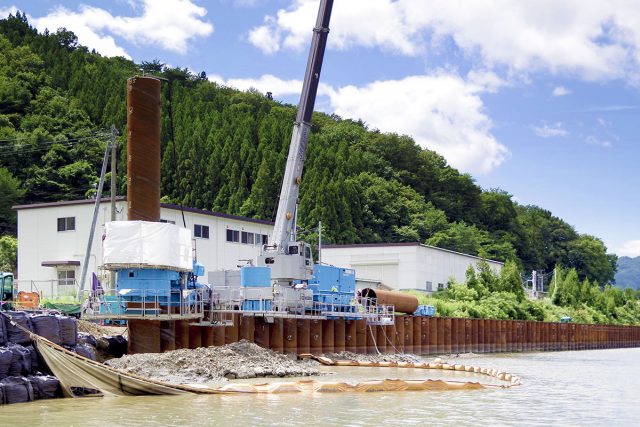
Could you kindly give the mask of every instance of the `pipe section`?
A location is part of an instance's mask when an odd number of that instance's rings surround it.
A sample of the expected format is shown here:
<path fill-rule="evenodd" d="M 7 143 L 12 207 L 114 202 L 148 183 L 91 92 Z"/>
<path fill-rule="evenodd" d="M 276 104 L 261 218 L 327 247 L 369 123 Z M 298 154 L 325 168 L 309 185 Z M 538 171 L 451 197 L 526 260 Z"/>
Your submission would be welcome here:
<path fill-rule="evenodd" d="M 366 288 L 362 290 L 361 296 L 367 298 L 375 298 L 376 303 L 380 305 L 393 305 L 396 312 L 411 314 L 417 310 L 419 304 L 416 296 L 399 292 L 379 290 L 379 289 Z"/>
<path fill-rule="evenodd" d="M 127 80 L 127 184 L 128 220 L 160 221 L 160 80 L 149 77 L 134 77 Z"/>

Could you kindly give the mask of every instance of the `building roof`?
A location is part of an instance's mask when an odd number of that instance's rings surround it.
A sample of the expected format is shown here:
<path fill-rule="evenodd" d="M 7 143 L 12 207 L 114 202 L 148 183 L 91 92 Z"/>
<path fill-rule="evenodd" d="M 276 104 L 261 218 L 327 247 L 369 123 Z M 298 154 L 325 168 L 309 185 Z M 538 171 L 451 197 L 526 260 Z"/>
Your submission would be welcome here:
<path fill-rule="evenodd" d="M 263 220 L 241 216 L 205 210 L 189 207 L 181 207 L 178 205 L 166 203 L 160 203 L 162 208 L 181 211 L 181 209 L 188 212 L 216 217 L 254 223 L 266 225 L 274 225 L 272 221 Z M 17 211 L 28 209 L 32 209 L 54 207 L 80 205 L 91 204 L 95 204 L 95 199 L 82 199 L 80 200 L 76 200 L 53 202 L 36 203 L 21 205 L 16 205 L 11 208 Z M 111 199 L 109 198 L 102 198 L 101 203 L 109 203 Z M 126 201 L 126 197 L 120 196 L 115 199 L 118 201 Z"/>
<path fill-rule="evenodd" d="M 400 242 L 396 243 L 376 243 L 354 244 L 341 244 L 323 245 L 322 248 L 327 249 L 359 248 L 374 247 L 397 247 L 418 246 L 455 254 L 480 260 L 484 258 L 482 258 L 474 255 L 458 252 L 452 250 L 441 248 L 434 246 L 424 244 L 417 242 Z M 487 259 L 486 261 L 503 265 L 505 264 L 503 262 Z"/>

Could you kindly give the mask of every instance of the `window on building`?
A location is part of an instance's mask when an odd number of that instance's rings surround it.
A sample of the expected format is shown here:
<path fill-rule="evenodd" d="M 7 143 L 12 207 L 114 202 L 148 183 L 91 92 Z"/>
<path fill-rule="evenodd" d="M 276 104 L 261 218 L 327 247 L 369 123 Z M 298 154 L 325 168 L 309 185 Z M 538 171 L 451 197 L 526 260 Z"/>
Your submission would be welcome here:
<path fill-rule="evenodd" d="M 268 245 L 268 235 L 262 235 L 262 244 L 266 245 L 267 243 Z"/>
<path fill-rule="evenodd" d="M 241 243 L 248 244 L 254 244 L 254 233 L 242 231 L 241 236 Z"/>
<path fill-rule="evenodd" d="M 75 283 L 75 270 L 58 270 L 58 285 L 65 286 L 73 286 Z"/>
<path fill-rule="evenodd" d="M 445 289 L 445 285 L 442 283 L 438 283 L 438 290 L 440 291 Z"/>
<path fill-rule="evenodd" d="M 160 219 L 161 224 L 162 223 L 166 223 L 175 224 L 175 221 L 172 220 Z"/>
<path fill-rule="evenodd" d="M 226 231 L 226 241 L 229 242 L 239 242 L 240 240 L 240 233 L 238 230 L 228 229 Z"/>
<path fill-rule="evenodd" d="M 430 281 L 426 281 L 426 291 L 431 292 L 433 292 L 433 283 Z"/>
<path fill-rule="evenodd" d="M 58 218 L 57 221 L 57 231 L 71 231 L 75 230 L 75 217 L 64 217 L 62 218 Z"/>
<path fill-rule="evenodd" d="M 197 238 L 209 239 L 209 227 L 204 225 L 195 224 L 194 227 L 194 236 Z"/>

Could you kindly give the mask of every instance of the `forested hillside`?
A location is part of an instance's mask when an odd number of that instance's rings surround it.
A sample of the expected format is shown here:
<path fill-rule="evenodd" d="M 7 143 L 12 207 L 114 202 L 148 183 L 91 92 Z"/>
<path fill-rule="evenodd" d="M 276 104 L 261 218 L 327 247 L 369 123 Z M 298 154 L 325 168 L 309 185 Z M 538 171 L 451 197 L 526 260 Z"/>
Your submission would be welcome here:
<path fill-rule="evenodd" d="M 630 258 L 632 257 L 619 257 L 618 264 L 618 270 L 615 276 L 617 286 L 624 288 L 629 287 L 640 290 L 640 257 Z"/>
<path fill-rule="evenodd" d="M 140 65 L 122 58 L 105 58 L 78 45 L 74 34 L 63 29 L 51 34 L 37 34 L 23 15 L 0 20 L 0 233 L 15 234 L 15 217 L 9 208 L 13 204 L 84 198 L 91 194 L 99 172 L 101 159 L 112 123 L 126 136 L 125 79 L 143 72 L 164 76 L 169 82 L 163 83 L 162 160 L 162 193 L 165 200 L 199 208 L 266 219 L 273 219 L 296 107 L 278 103 L 255 91 L 241 92 L 208 81 L 205 74 L 169 67 L 151 58 Z M 318 113 L 313 116 L 313 127 L 302 184 L 299 216 L 304 238 L 315 239 L 315 225 L 321 219 L 326 240 L 337 243 L 416 241 L 499 260 L 514 259 L 521 268 L 551 271 L 557 263 L 576 270 L 579 277 L 603 284 L 613 282 L 616 265 L 616 255 L 608 255 L 600 238 L 578 234 L 574 228 L 542 207 L 518 205 L 505 190 L 482 190 L 468 174 L 461 174 L 435 152 L 421 149 L 410 137 L 380 133 L 358 121 Z M 126 159 L 124 139 L 120 136 L 120 158 Z M 124 192 L 124 167 L 117 172 Z"/>

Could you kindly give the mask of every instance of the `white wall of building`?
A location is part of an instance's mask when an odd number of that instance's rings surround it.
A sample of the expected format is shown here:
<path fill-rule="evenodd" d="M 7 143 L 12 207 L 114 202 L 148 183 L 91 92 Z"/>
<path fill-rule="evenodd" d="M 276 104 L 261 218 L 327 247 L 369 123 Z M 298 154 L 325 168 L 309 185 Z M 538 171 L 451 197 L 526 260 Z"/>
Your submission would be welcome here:
<path fill-rule="evenodd" d="M 470 265 L 475 266 L 481 258 L 425 245 L 409 243 L 405 244 L 334 245 L 323 248 L 322 253 L 323 262 L 341 267 L 356 269 L 356 277 L 360 279 L 379 280 L 385 285 L 397 290 L 412 289 L 428 292 L 437 290 L 439 286 L 446 287 L 448 280 L 452 277 L 461 282 L 465 280 L 465 272 Z M 490 266 L 498 273 L 501 269 L 503 264 L 495 261 L 488 261 Z"/>
<path fill-rule="evenodd" d="M 69 270 L 74 272 L 77 283 L 80 283 L 81 265 L 60 265 L 56 267 L 43 267 L 42 262 L 51 262 L 62 263 L 68 261 L 83 264 L 94 208 L 94 200 L 85 201 L 52 203 L 16 207 L 18 219 L 18 264 L 17 279 L 19 290 L 41 290 L 44 294 L 73 292 L 73 286 L 59 288 L 58 272 Z M 261 242 L 256 243 L 256 236 L 270 235 L 273 227 L 271 223 L 213 213 L 194 209 L 185 209 L 184 213 L 187 228 L 194 234 L 194 225 L 208 226 L 209 238 L 194 237 L 197 260 L 204 265 L 207 272 L 223 269 L 236 269 L 243 259 L 255 259 L 260 254 Z M 98 220 L 90 257 L 86 286 L 90 285 L 91 272 L 97 272 L 102 263 L 102 238 L 105 222 L 110 221 L 110 202 L 104 202 L 100 204 Z M 163 205 L 161 209 L 161 218 L 181 226 L 184 222 L 179 208 Z M 58 218 L 75 217 L 75 230 L 67 231 L 58 231 Z M 126 220 L 126 200 L 117 201 L 117 211 L 116 220 Z M 227 229 L 238 231 L 238 242 L 227 242 Z M 249 233 L 253 234 L 254 244 L 242 243 L 243 232 L 248 240 Z"/>

